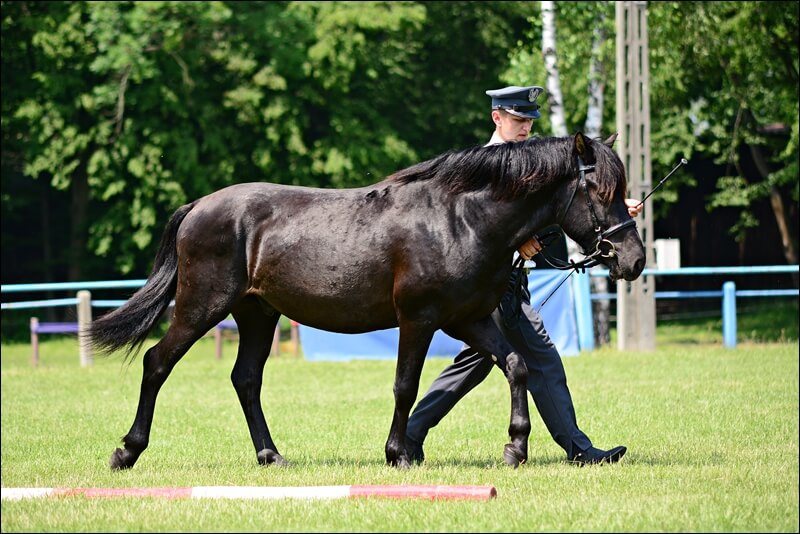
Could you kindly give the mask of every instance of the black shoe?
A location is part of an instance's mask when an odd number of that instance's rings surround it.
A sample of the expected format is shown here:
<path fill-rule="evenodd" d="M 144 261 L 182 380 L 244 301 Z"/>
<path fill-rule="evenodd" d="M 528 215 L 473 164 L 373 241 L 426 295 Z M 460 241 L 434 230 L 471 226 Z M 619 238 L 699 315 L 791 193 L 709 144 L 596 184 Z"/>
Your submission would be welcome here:
<path fill-rule="evenodd" d="M 423 463 L 425 458 L 422 443 L 418 442 L 410 437 L 406 436 L 406 443 L 409 454 L 409 459 L 414 463 L 419 464 Z"/>
<path fill-rule="evenodd" d="M 582 466 L 588 464 L 616 463 L 624 456 L 627 451 L 626 446 L 618 446 L 607 451 L 591 447 L 585 451 L 578 451 L 569 461 Z"/>

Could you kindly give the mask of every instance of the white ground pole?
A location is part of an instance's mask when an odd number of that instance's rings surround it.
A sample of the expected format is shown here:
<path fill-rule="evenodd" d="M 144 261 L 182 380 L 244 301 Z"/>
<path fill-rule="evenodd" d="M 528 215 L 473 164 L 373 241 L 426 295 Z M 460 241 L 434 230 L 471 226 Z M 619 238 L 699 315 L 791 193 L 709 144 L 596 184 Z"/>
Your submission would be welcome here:
<path fill-rule="evenodd" d="M 395 498 L 415 498 L 433 500 L 457 500 L 461 499 L 488 500 L 497 496 L 495 486 L 412 485 L 342 485 L 340 486 L 308 486 L 286 487 L 239 486 L 162 487 L 158 488 L 2 488 L 1 493 L 2 500 L 18 500 L 34 498 L 82 496 L 88 498 L 143 497 L 209 499 L 330 499 L 376 497 Z"/>

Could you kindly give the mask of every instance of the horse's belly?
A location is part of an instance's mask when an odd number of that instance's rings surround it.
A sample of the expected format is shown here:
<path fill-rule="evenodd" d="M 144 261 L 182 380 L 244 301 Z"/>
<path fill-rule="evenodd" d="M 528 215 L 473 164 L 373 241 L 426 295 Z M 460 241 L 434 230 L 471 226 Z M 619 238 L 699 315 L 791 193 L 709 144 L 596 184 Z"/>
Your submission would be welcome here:
<path fill-rule="evenodd" d="M 323 294 L 300 290 L 291 293 L 273 293 L 267 290 L 261 296 L 268 304 L 287 317 L 305 325 L 328 331 L 346 333 L 362 333 L 397 326 L 396 314 L 389 299 L 376 299 L 374 294 L 362 291 L 344 294 L 338 293 Z"/>

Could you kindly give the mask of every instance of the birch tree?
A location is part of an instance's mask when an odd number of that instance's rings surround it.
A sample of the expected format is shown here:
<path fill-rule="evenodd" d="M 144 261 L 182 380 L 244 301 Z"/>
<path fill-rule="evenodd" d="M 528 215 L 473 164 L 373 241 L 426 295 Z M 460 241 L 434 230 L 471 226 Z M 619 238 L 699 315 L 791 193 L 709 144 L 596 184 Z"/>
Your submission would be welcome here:
<path fill-rule="evenodd" d="M 541 1 L 542 21 L 542 52 L 546 73 L 546 81 L 548 104 L 550 112 L 550 122 L 552 135 L 559 137 L 564 137 L 568 135 L 557 60 L 556 17 L 555 3 L 551 1 Z M 580 250 L 577 243 L 565 235 L 568 257 L 577 261 L 581 258 Z"/>
<path fill-rule="evenodd" d="M 607 37 L 604 24 L 605 14 L 603 9 L 598 12 L 599 22 L 593 29 L 593 34 L 587 86 L 588 99 L 586 120 L 583 131 L 591 138 L 596 138 L 602 136 L 603 113 L 606 71 L 602 58 L 601 48 Z M 606 299 L 592 301 L 595 345 L 600 346 L 610 342 L 610 302 Z M 592 276 L 590 280 L 592 292 L 596 294 L 609 292 L 607 277 Z M 599 265 L 592 269 L 600 269 Z"/>
<path fill-rule="evenodd" d="M 588 64 L 587 81 L 577 80 L 571 84 L 574 88 L 585 84 L 587 104 L 583 131 L 591 138 L 602 137 L 602 132 L 607 71 L 606 62 L 608 55 L 603 49 L 607 42 L 607 4 L 601 3 L 596 6 L 590 5 L 564 4 L 570 19 L 584 21 L 578 27 L 592 27 L 591 51 Z M 568 136 L 566 112 L 563 101 L 558 63 L 556 21 L 556 7 L 553 1 L 541 1 L 542 19 L 542 53 L 546 73 L 551 130 L 554 136 Z M 592 302 L 595 339 L 597 345 L 607 344 L 610 340 L 610 306 L 607 300 Z M 603 277 L 591 277 L 592 293 L 608 293 L 608 280 Z M 572 259 L 579 260 L 582 256 L 577 245 L 573 240 L 566 238 L 568 255 Z M 577 34 L 568 36 L 569 40 L 574 40 Z M 576 57 L 572 57 L 572 62 L 577 64 Z"/>
<path fill-rule="evenodd" d="M 567 129 L 557 61 L 557 55 L 555 14 L 555 3 L 551 1 L 541 1 L 542 21 L 542 51 L 546 72 L 546 83 L 548 104 L 550 113 L 550 120 L 552 135 L 561 137 L 569 135 Z"/>

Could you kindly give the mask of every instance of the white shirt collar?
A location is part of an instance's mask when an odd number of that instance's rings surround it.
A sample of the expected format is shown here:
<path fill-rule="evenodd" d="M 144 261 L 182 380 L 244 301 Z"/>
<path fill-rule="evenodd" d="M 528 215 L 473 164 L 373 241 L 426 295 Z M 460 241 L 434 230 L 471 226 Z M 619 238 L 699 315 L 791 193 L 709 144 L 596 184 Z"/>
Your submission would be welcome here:
<path fill-rule="evenodd" d="M 506 142 L 506 141 L 502 139 L 502 138 L 496 130 L 495 130 L 489 142 L 485 145 L 483 146 L 488 146 L 498 144 L 502 144 Z"/>

